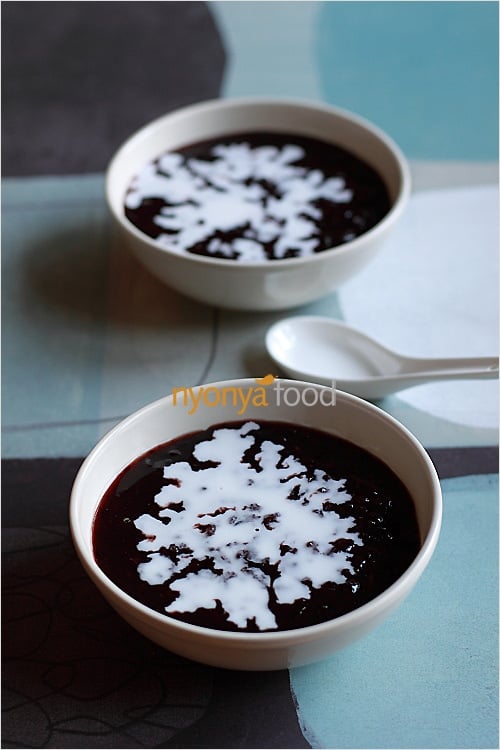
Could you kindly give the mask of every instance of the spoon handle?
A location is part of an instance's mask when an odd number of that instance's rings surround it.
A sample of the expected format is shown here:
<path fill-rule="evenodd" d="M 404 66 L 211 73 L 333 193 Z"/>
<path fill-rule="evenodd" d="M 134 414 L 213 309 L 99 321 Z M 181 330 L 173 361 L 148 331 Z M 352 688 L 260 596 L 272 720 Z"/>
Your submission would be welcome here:
<path fill-rule="evenodd" d="M 402 361 L 403 369 L 396 374 L 355 381 L 335 381 L 338 388 L 365 398 L 380 398 L 408 388 L 433 382 L 449 380 L 476 379 L 493 379 L 499 377 L 499 358 L 485 357 L 483 358 L 436 359 L 415 359 L 409 358 Z"/>
<path fill-rule="evenodd" d="M 425 378 L 426 380 L 435 379 L 488 379 L 499 378 L 499 357 L 477 357 L 475 358 L 405 358 L 399 377 L 409 378 L 414 377 Z"/>

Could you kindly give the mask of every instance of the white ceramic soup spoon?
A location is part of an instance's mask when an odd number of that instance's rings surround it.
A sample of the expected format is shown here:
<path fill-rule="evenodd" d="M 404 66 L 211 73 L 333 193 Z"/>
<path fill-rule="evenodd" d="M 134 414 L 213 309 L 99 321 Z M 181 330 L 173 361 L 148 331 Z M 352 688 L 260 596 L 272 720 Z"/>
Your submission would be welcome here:
<path fill-rule="evenodd" d="M 394 392 L 424 383 L 441 380 L 470 379 L 489 379 L 498 377 L 499 357 L 453 358 L 418 358 L 401 355 L 387 348 L 364 333 L 340 321 L 320 316 L 298 316 L 284 319 L 273 325 L 266 334 L 266 347 L 271 357 L 283 372 L 297 379 L 328 385 L 334 384 L 336 388 L 369 399 L 377 399 Z"/>

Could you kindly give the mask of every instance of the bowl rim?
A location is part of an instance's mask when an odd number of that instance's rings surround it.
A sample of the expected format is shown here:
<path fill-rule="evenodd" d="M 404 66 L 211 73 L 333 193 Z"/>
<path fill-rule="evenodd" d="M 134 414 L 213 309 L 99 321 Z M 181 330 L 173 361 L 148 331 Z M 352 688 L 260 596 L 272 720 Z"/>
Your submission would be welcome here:
<path fill-rule="evenodd" d="M 441 486 L 437 472 L 429 455 L 417 438 L 403 424 L 379 407 L 356 396 L 342 391 L 336 391 L 336 398 L 372 413 L 396 429 L 416 453 L 427 471 L 427 476 L 431 483 L 433 499 L 432 515 L 428 531 L 415 558 L 410 565 L 394 583 L 371 600 L 344 615 L 316 624 L 293 629 L 252 633 L 220 630 L 187 623 L 152 609 L 132 597 L 115 584 L 98 566 L 92 554 L 91 543 L 87 543 L 78 521 L 78 509 L 84 497 L 84 488 L 87 477 L 99 455 L 118 434 L 135 423 L 143 420 L 148 414 L 164 407 L 174 399 L 172 395 L 165 396 L 142 407 L 123 419 L 101 438 L 84 460 L 77 473 L 71 490 L 69 508 L 69 523 L 71 537 L 78 556 L 88 575 L 100 589 L 106 589 L 126 608 L 147 619 L 150 626 L 154 625 L 157 630 L 183 637 L 196 636 L 210 642 L 221 642 L 233 647 L 266 648 L 294 645 L 332 635 L 336 631 L 343 631 L 374 619 L 406 596 L 427 566 L 437 544 L 441 528 L 443 507 Z M 222 387 L 237 383 L 250 385 L 255 382 L 252 378 L 236 378 L 202 385 L 196 387 Z M 282 379 L 284 384 L 329 390 L 328 386 L 289 379 Z M 101 498 L 102 494 L 96 504 L 94 514 Z"/>
<path fill-rule="evenodd" d="M 406 156 L 392 137 L 377 125 L 361 115 L 344 108 L 324 102 L 295 97 L 249 96 L 241 97 L 215 98 L 181 107 L 158 117 L 147 123 L 130 135 L 114 153 L 105 171 L 105 193 L 107 205 L 113 217 L 124 231 L 132 235 L 135 239 L 153 249 L 187 262 L 222 268 L 241 268 L 259 270 L 278 270 L 303 264 L 317 263 L 334 253 L 338 255 L 348 254 L 368 240 L 375 240 L 387 227 L 395 222 L 405 208 L 411 193 L 411 172 Z M 352 240 L 306 257 L 282 258 L 276 260 L 244 261 L 200 255 L 186 252 L 180 252 L 159 243 L 139 229 L 127 219 L 123 212 L 115 208 L 112 185 L 114 171 L 130 150 L 139 142 L 146 139 L 166 122 L 189 116 L 197 117 L 214 110 L 226 110 L 257 107 L 275 107 L 279 106 L 302 109 L 328 114 L 352 122 L 373 135 L 391 152 L 397 166 L 400 177 L 399 189 L 387 214 L 370 229 Z"/>

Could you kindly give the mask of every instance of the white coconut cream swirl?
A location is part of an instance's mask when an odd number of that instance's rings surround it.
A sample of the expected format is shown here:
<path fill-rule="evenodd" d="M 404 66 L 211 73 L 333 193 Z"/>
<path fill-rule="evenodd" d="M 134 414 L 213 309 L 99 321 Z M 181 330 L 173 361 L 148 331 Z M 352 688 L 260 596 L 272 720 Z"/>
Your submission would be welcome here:
<path fill-rule="evenodd" d="M 245 453 L 255 442 L 254 432 L 259 429 L 259 424 L 248 422 L 241 426 L 216 429 L 211 439 L 198 443 L 194 450 L 195 458 L 203 462 L 215 462 L 205 468 L 194 470 L 188 462 L 182 461 L 164 467 L 165 484 L 155 498 L 158 509 L 157 515 L 143 514 L 133 521 L 145 537 L 138 545 L 139 550 L 147 553 L 148 559 L 137 567 L 141 580 L 155 586 L 168 583 L 178 597 L 166 608 L 167 612 L 193 612 L 200 608 L 214 608 L 219 601 L 231 622 L 243 629 L 252 617 L 260 630 L 277 628 L 275 617 L 269 606 L 271 595 L 281 604 L 310 598 L 311 588 L 319 588 L 327 582 L 344 583 L 346 571 L 352 572 L 349 553 L 332 550 L 336 540 L 347 539 L 357 546 L 362 544 L 352 517 L 342 518 L 331 508 L 331 504 L 342 504 L 352 498 L 343 487 L 345 481 L 332 479 L 318 468 L 312 473 L 293 456 L 286 454 L 282 445 L 267 440 L 263 442 L 252 464 L 245 460 Z M 202 562 L 201 569 L 196 572 L 186 570 L 193 560 Z M 180 554 L 168 555 L 164 551 L 175 544 Z M 324 510 L 325 500 L 330 510 Z M 271 566 L 273 574 L 266 572 Z"/>

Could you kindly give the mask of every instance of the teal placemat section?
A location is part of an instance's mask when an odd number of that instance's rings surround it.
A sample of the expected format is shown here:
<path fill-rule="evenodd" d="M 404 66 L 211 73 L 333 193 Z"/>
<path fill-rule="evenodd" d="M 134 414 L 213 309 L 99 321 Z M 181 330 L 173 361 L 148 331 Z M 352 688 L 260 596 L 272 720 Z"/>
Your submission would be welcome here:
<path fill-rule="evenodd" d="M 2 189 L 2 391 L 3 455 L 53 455 L 83 455 L 97 439 L 101 381 L 106 325 L 109 248 L 109 228 L 104 200 L 102 176 L 83 176 L 73 179 L 50 178 L 11 179 L 4 182 Z"/>
<path fill-rule="evenodd" d="M 498 3 L 468 2 L 323 2 L 319 15 L 317 47 L 319 73 L 323 92 L 327 100 L 363 114 L 387 129 L 409 156 L 422 159 L 495 159 L 498 155 Z"/>
<path fill-rule="evenodd" d="M 498 478 L 490 475 L 443 480 L 444 508 L 442 532 L 435 554 L 422 578 L 398 611 L 376 631 L 360 642 L 317 664 L 291 670 L 291 681 L 303 730 L 314 748 L 498 748 L 498 658 L 498 588 Z"/>

